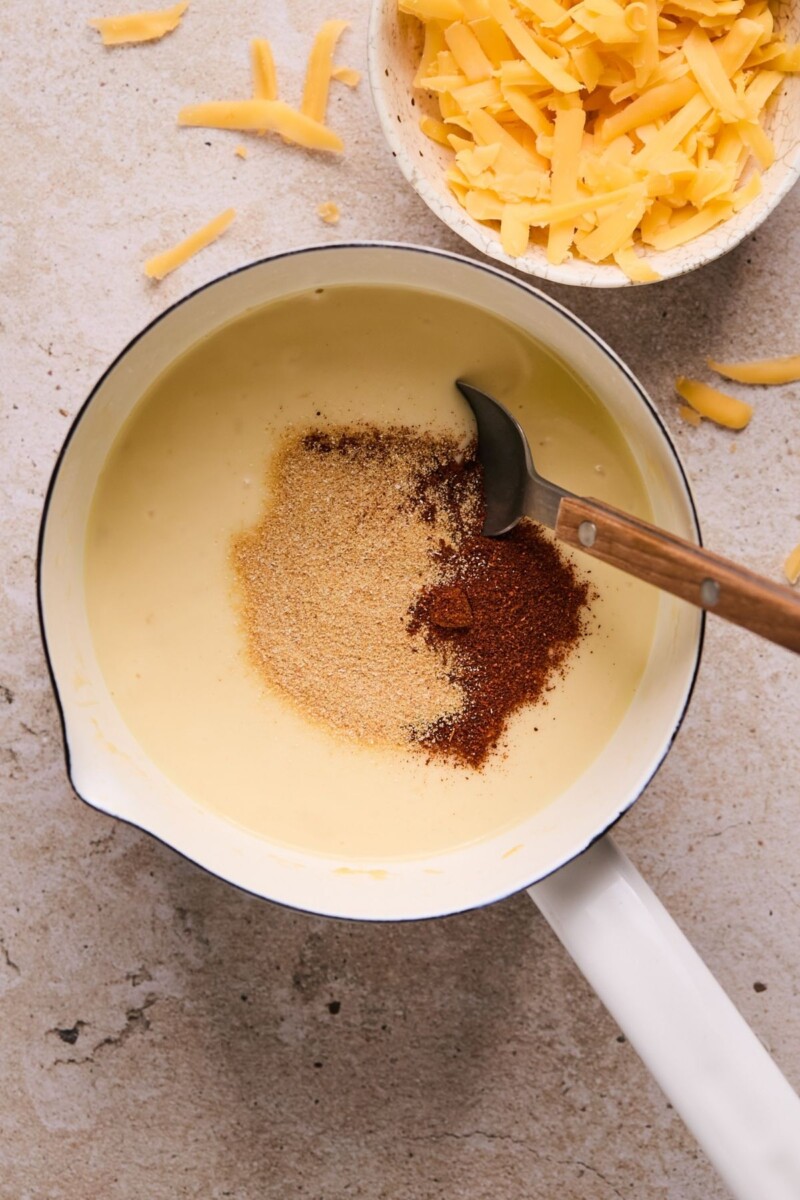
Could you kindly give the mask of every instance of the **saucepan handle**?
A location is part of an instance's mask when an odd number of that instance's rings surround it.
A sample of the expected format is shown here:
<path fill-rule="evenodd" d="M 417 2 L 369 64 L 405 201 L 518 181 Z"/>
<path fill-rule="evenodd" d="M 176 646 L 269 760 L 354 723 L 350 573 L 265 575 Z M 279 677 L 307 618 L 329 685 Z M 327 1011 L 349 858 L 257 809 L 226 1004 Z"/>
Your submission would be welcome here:
<path fill-rule="evenodd" d="M 653 892 L 611 838 L 607 837 L 528 892 L 689 1128 L 737 1200 L 797 1200 L 800 1195 L 800 1100 L 771 1058 Z"/>

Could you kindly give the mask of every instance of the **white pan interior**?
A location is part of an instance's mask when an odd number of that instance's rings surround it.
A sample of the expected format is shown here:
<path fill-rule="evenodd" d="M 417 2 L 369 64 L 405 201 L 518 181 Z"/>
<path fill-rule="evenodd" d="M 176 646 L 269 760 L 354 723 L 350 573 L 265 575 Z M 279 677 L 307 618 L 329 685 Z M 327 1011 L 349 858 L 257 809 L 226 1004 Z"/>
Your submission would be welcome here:
<path fill-rule="evenodd" d="M 45 641 L 63 715 L 71 780 L 79 795 L 94 806 L 145 829 L 221 877 L 265 897 L 318 913 L 365 919 L 408 919 L 447 913 L 489 902 L 537 881 L 581 851 L 615 821 L 645 787 L 669 747 L 689 697 L 698 661 L 702 621 L 698 610 L 666 595 L 661 597 L 652 652 L 633 704 L 600 757 L 558 800 L 513 829 L 479 843 L 424 859 L 350 862 L 286 850 L 207 811 L 162 774 L 133 737 L 113 704 L 96 660 L 86 614 L 83 567 L 85 531 L 96 480 L 118 431 L 140 396 L 170 363 L 203 336 L 257 305 L 313 287 L 352 284 L 420 287 L 483 307 L 530 332 L 578 374 L 608 408 L 625 435 L 644 478 L 656 523 L 694 541 L 698 535 L 691 498 L 673 447 L 639 385 L 607 347 L 568 312 L 528 286 L 485 266 L 435 251 L 386 245 L 353 245 L 296 251 L 254 264 L 199 291 L 166 313 L 129 346 L 101 380 L 75 423 L 56 470 L 44 519 L 40 560 L 40 600 Z"/>

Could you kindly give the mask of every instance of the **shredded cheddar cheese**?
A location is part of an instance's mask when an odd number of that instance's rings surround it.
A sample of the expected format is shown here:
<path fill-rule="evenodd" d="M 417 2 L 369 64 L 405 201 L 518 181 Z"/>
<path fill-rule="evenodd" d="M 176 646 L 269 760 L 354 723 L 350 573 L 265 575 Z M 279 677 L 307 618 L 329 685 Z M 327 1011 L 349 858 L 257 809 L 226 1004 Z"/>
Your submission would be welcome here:
<path fill-rule="evenodd" d="M 700 426 L 702 422 L 702 418 L 696 410 L 687 405 L 681 405 L 678 410 L 679 417 L 687 424 L 695 428 Z"/>
<path fill-rule="evenodd" d="M 167 250 L 148 259 L 144 268 L 145 274 L 152 279 L 160 280 L 217 239 L 228 227 L 237 215 L 234 209 L 228 209 L 216 217 L 200 229 L 194 232 L 178 244 Z"/>
<path fill-rule="evenodd" d="M 89 21 L 90 26 L 101 34 L 103 44 L 109 46 L 158 40 L 178 26 L 189 5 L 187 0 L 183 0 L 166 10 L 146 11 L 104 18 L 96 18 Z"/>
<path fill-rule="evenodd" d="M 249 156 L 249 151 L 247 147 L 243 145 L 238 145 L 235 149 L 234 153 L 241 159 L 245 159 Z"/>
<path fill-rule="evenodd" d="M 278 99 L 277 75 L 271 45 L 267 39 L 253 39 L 250 44 L 251 62 L 253 81 L 253 98 L 273 101 Z"/>
<path fill-rule="evenodd" d="M 300 111 L 278 99 L 277 73 L 270 42 L 263 38 L 251 39 L 250 54 L 253 94 L 251 99 L 209 102 L 183 107 L 178 116 L 179 125 L 227 129 L 263 134 L 276 132 L 283 140 L 310 149 L 337 152 L 343 151 L 342 139 L 324 123 L 331 79 L 335 79 L 355 88 L 360 80 L 360 73 L 350 68 L 333 66 L 333 56 L 338 40 L 350 23 L 331 19 L 324 23 L 317 34 L 310 53 Z M 234 152 L 244 158 L 248 153 L 242 146 Z"/>
<path fill-rule="evenodd" d="M 707 363 L 710 368 L 724 377 L 738 382 L 745 383 L 768 385 L 783 384 L 800 380 L 800 355 L 731 364 L 720 363 L 708 358 Z"/>
<path fill-rule="evenodd" d="M 791 552 L 785 561 L 784 568 L 785 575 L 790 584 L 795 585 L 800 581 L 800 543 Z"/>
<path fill-rule="evenodd" d="M 331 78 L 346 85 L 351 88 L 355 88 L 359 85 L 361 77 L 361 73 L 356 69 L 348 67 L 339 66 L 333 68 L 331 74 Z"/>
<path fill-rule="evenodd" d="M 326 224 L 337 224 L 340 219 L 341 212 L 336 202 L 328 201 L 318 205 L 317 210 L 318 215 Z"/>
<path fill-rule="evenodd" d="M 723 393 L 701 382 L 683 377 L 679 377 L 675 385 L 676 391 L 691 409 L 700 416 L 727 428 L 738 430 L 745 428 L 752 416 L 752 407 L 743 401 Z"/>
<path fill-rule="evenodd" d="M 250 100 L 208 102 L 184 107 L 178 114 L 178 125 L 256 132 L 276 132 L 289 141 L 306 148 L 337 152 L 343 149 L 342 139 L 326 126 L 280 101 L 252 99 Z"/>
<path fill-rule="evenodd" d="M 765 108 L 787 72 L 800 70 L 800 47 L 783 42 L 765 0 L 398 0 L 400 11 L 422 23 L 424 38 L 413 87 L 431 97 L 439 112 L 426 111 L 419 123 L 424 134 L 454 154 L 444 176 L 458 201 L 475 220 L 493 224 L 509 257 L 524 255 L 532 240 L 543 246 L 549 263 L 557 266 L 573 255 L 596 263 L 614 263 L 635 283 L 659 278 L 647 259 L 648 250 L 667 251 L 701 236 L 746 207 L 761 191 L 759 172 L 769 168 L 776 154 L 764 124 Z"/>
<path fill-rule="evenodd" d="M 301 111 L 307 116 L 318 122 L 324 122 L 326 113 L 330 80 L 333 72 L 333 56 L 336 45 L 344 30 L 348 28 L 349 22 L 338 20 L 329 20 L 324 23 L 316 35 L 309 57 L 301 107 Z"/>

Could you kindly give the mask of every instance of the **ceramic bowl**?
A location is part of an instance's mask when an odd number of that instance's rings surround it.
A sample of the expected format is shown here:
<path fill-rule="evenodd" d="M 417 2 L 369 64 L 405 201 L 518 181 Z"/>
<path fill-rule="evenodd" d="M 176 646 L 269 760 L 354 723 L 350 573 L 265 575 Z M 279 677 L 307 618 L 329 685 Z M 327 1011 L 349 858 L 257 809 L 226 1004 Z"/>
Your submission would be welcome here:
<path fill-rule="evenodd" d="M 615 265 L 597 265 L 575 258 L 556 266 L 549 264 L 542 247 L 532 245 L 524 256 L 513 258 L 504 253 L 496 230 L 469 217 L 445 183 L 444 173 L 454 157 L 449 150 L 431 141 L 419 128 L 419 117 L 427 112 L 439 116 L 434 97 L 411 88 L 419 57 L 418 22 L 397 12 L 397 0 L 372 0 L 368 49 L 371 89 L 383 133 L 402 173 L 426 204 L 447 226 L 490 259 L 552 282 L 592 287 L 628 286 L 629 278 Z M 788 76 L 767 124 L 776 149 L 776 162 L 763 174 L 763 193 L 732 219 L 685 245 L 667 252 L 650 252 L 647 259 L 663 279 L 682 275 L 730 251 L 761 224 L 800 177 L 800 76 Z M 783 2 L 775 6 L 776 22 L 789 41 L 800 39 L 800 7 Z"/>

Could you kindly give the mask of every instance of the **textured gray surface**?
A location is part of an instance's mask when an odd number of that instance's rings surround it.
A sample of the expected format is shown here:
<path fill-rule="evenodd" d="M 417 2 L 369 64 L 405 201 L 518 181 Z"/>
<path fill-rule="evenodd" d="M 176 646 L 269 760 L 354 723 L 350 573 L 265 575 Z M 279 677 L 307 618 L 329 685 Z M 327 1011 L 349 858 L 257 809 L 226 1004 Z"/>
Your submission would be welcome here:
<path fill-rule="evenodd" d="M 245 163 L 233 156 L 238 136 L 175 129 L 180 103 L 245 91 L 249 36 L 273 35 L 286 96 L 298 97 L 302 57 L 321 18 L 342 14 L 312 1 L 295 5 L 195 0 L 181 31 L 157 46 L 105 52 L 86 26 L 83 5 L 8 1 L 2 8 L 3 201 L 0 210 L 3 566 L 0 917 L 0 1198 L 13 1200 L 108 1198 L 414 1197 L 721 1200 L 724 1191 L 665 1101 L 524 896 L 457 919 L 392 928 L 346 925 L 289 913 L 235 892 L 148 838 L 81 805 L 65 782 L 58 726 L 38 639 L 33 588 L 37 521 L 49 473 L 69 422 L 102 369 L 142 325 L 175 299 L 227 268 L 286 246 L 361 236 L 425 242 L 459 249 L 402 181 L 380 139 L 366 90 L 336 89 L 331 118 L 349 147 L 343 162 L 328 162 L 272 142 L 258 143 Z M 664 769 L 618 830 L 623 843 L 792 1080 L 800 1087 L 800 824 L 797 795 L 800 670 L 788 655 L 713 622 L 692 710 Z M 724 358 L 800 349 L 800 195 L 796 190 L 753 239 L 699 274 L 656 287 L 608 294 L 547 288 L 605 336 L 642 378 L 674 431 L 694 486 L 708 543 L 779 579 L 783 555 L 800 537 L 800 388 L 755 390 L 756 417 L 743 435 L 680 425 L 670 389 L 674 374 L 700 372 L 707 351 Z M 158 287 L 141 276 L 142 259 L 232 203 L 240 217 L 222 241 Z M 339 60 L 363 67 L 366 14 L 360 11 Z M 315 217 L 316 204 L 337 200 L 343 221 L 332 230 Z"/>

